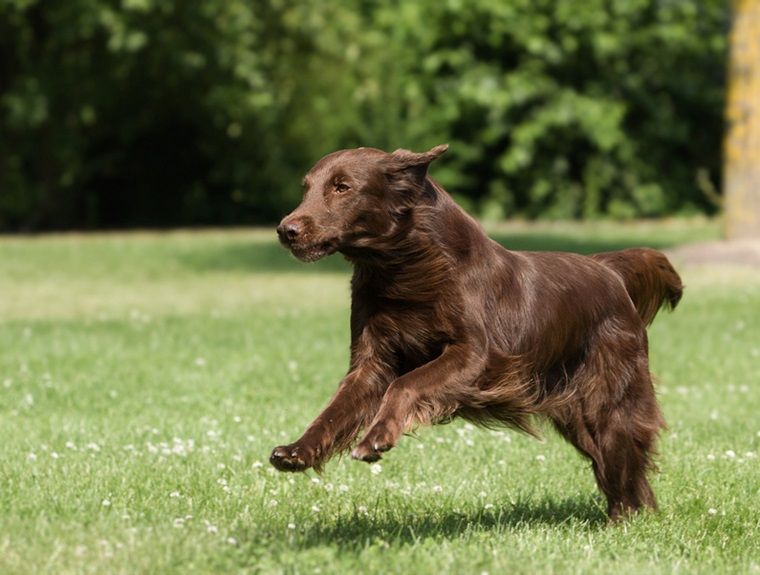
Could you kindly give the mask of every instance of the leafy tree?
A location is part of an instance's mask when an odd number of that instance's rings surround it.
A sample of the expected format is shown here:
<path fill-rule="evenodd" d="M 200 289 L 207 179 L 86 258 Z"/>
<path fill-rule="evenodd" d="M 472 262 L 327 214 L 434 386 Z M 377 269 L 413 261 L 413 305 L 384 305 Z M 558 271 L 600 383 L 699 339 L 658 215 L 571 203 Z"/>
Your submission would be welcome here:
<path fill-rule="evenodd" d="M 385 3 L 373 20 L 386 29 L 386 35 L 400 34 L 395 23 L 402 20 L 409 35 L 390 44 L 401 49 L 393 57 L 406 77 L 397 81 L 405 89 L 395 94 L 407 102 L 395 116 L 413 124 L 403 134 L 416 144 L 426 144 L 430 134 L 452 140 L 452 160 L 444 177 L 455 191 L 472 199 L 484 213 L 500 216 L 518 213 L 532 217 L 655 216 L 677 211 L 710 210 L 714 208 L 696 183 L 700 170 L 715 180 L 719 178 L 721 115 L 723 97 L 725 8 L 722 1 L 580 0 L 513 0 L 509 2 L 472 0 L 389 6 Z M 394 95 L 385 93 L 380 100 L 389 101 Z"/>
<path fill-rule="evenodd" d="M 713 209 L 694 178 L 718 180 L 726 11 L 722 0 L 434 0 L 376 2 L 340 0 L 201 0 L 177 3 L 148 0 L 6 0 L 0 4 L 0 229 L 249 223 L 274 220 L 296 201 L 300 176 L 316 158 L 336 148 L 357 145 L 421 148 L 449 140 L 453 147 L 435 174 L 468 206 L 490 217 L 519 214 L 531 217 L 655 216 L 678 211 Z"/>

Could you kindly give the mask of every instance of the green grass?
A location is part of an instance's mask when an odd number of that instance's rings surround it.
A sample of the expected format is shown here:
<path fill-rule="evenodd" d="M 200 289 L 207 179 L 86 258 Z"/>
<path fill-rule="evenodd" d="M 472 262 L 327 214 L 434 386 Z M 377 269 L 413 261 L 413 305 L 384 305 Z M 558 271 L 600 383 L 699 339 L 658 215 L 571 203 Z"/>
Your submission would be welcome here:
<path fill-rule="evenodd" d="M 328 398 L 346 366 L 348 342 L 348 267 L 337 257 L 309 266 L 298 264 L 272 241 L 272 231 L 43 236 L 0 239 L 0 573 L 501 573 L 739 573 L 760 571 L 760 270 L 715 267 L 683 268 L 687 292 L 676 313 L 658 317 L 650 331 L 653 370 L 659 377 L 658 390 L 670 428 L 660 441 L 660 472 L 653 481 L 662 509 L 609 528 L 588 464 L 550 430 L 542 442 L 511 432 L 483 431 L 460 422 L 422 430 L 404 440 L 375 468 L 345 458 L 331 462 L 322 476 L 277 474 L 266 462 L 272 446 L 295 439 Z M 493 235 L 511 248 L 591 251 L 643 244 L 664 247 L 680 242 L 718 237 L 714 222 L 676 222 L 627 225 L 503 225 L 492 228 Z"/>

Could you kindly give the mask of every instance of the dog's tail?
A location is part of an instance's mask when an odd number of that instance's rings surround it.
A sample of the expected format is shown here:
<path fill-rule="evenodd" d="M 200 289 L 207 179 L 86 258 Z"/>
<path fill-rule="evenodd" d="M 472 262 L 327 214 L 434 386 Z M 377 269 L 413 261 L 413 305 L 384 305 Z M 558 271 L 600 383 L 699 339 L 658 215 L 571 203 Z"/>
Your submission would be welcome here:
<path fill-rule="evenodd" d="M 664 254 L 656 250 L 645 248 L 633 248 L 624 250 L 595 254 L 591 257 L 607 266 L 620 276 L 634 305 L 645 325 L 651 324 L 660 308 L 664 306 L 673 310 L 682 297 L 683 287 L 680 277 Z"/>

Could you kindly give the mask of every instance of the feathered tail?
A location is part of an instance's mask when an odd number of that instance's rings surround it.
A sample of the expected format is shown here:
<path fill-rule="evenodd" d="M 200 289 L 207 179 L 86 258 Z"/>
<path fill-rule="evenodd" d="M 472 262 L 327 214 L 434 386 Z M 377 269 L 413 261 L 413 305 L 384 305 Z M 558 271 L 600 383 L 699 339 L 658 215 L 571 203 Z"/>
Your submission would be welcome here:
<path fill-rule="evenodd" d="M 650 325 L 659 310 L 663 306 L 674 309 L 682 297 L 683 287 L 680 277 L 664 254 L 656 250 L 645 248 L 632 248 L 624 250 L 595 254 L 590 257 L 609 267 L 621 277 L 634 305 L 645 325 Z"/>

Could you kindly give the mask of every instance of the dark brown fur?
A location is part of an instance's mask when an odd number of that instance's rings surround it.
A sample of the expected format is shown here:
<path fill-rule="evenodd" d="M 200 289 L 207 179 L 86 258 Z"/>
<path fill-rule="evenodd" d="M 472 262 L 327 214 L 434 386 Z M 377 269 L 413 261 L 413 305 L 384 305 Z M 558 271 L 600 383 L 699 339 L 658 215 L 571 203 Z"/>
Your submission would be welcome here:
<path fill-rule="evenodd" d="M 655 497 L 645 475 L 651 467 L 656 436 L 665 423 L 657 404 L 649 370 L 646 328 L 662 305 L 676 307 L 682 292 L 681 280 L 663 254 L 645 248 L 585 256 L 568 253 L 508 251 L 496 243 L 426 174 L 429 163 L 447 149 L 442 145 L 422 154 L 399 150 L 391 154 L 365 147 L 328 154 L 307 173 L 303 203 L 277 227 L 281 240 L 302 260 L 311 261 L 338 251 L 353 263 L 350 367 L 332 400 L 297 442 L 273 450 L 271 464 L 283 471 L 319 470 L 330 456 L 350 448 L 363 430 L 365 434 L 352 451 L 353 458 L 375 462 L 415 425 L 439 422 L 457 415 L 484 425 L 505 424 L 531 433 L 531 415 L 546 415 L 565 438 L 591 460 L 596 480 L 608 503 L 608 515 L 614 519 L 643 506 L 655 507 Z"/>

